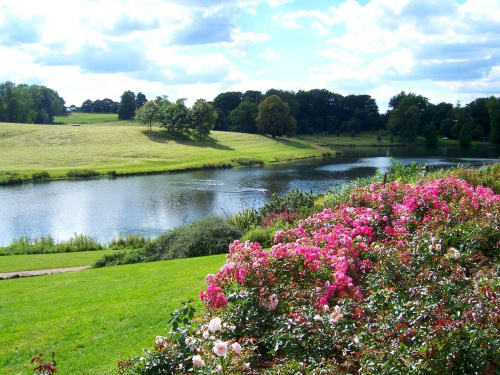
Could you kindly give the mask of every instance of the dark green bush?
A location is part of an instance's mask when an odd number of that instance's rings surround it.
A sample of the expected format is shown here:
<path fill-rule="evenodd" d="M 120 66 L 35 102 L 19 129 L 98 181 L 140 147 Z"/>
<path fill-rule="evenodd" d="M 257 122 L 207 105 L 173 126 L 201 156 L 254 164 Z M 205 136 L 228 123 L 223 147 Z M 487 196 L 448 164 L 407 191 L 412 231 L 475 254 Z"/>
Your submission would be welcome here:
<path fill-rule="evenodd" d="M 47 171 L 43 171 L 41 172 L 33 173 L 32 177 L 33 179 L 33 181 L 43 181 L 50 180 L 50 175 Z"/>
<path fill-rule="evenodd" d="M 259 213 L 261 217 L 265 217 L 272 212 L 276 213 L 280 213 L 285 211 L 299 213 L 308 213 L 308 210 L 314 207 L 315 202 L 321 194 L 315 194 L 311 191 L 302 191 L 298 189 L 294 189 L 284 195 L 280 196 L 276 194 L 272 194 L 272 200 L 264 205 L 260 210 Z"/>
<path fill-rule="evenodd" d="M 184 226 L 178 227 L 160 236 L 154 244 L 150 244 L 154 247 L 154 252 L 159 258 L 155 260 L 173 259 L 202 256 L 227 253 L 229 244 L 241 236 L 243 232 L 230 224 L 227 220 L 219 217 L 206 217 Z M 146 247 L 149 256 L 152 249 L 148 249 L 150 246 Z"/>

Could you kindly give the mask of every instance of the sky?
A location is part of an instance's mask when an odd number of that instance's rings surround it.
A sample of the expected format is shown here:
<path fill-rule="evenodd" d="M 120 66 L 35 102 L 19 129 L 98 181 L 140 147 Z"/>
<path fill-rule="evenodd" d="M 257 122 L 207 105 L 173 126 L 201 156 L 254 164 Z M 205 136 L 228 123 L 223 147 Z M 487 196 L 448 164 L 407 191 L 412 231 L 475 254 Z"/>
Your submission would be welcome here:
<path fill-rule="evenodd" d="M 375 98 L 382 114 L 386 111 L 390 98 L 402 91 L 424 95 L 433 104 L 444 102 L 464 105 L 479 97 L 500 96 L 500 0 L 143 0 L 139 1 L 127 0 L 0 0 L 0 81 L 42 85 L 55 89 L 68 105 L 80 106 L 85 101 L 109 98 L 118 102 L 124 91 L 143 92 L 149 100 L 164 94 L 171 100 L 186 98 L 189 105 L 199 98 L 211 100 L 222 92 L 256 90 L 264 92 L 272 88 L 290 91 L 324 89 L 344 95 L 367 94 Z"/>

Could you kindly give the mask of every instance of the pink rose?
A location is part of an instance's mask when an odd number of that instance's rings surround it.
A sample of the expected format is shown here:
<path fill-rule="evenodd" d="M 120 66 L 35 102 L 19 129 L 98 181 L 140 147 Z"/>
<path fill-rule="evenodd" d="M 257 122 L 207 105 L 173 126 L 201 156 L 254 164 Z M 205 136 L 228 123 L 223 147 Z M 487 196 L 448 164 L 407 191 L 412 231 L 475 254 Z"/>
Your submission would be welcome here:
<path fill-rule="evenodd" d="M 200 367 L 204 367 L 205 366 L 205 362 L 202 360 L 200 355 L 196 355 L 192 357 L 193 365 Z"/>
<path fill-rule="evenodd" d="M 227 354 L 228 350 L 228 348 L 226 342 L 219 341 L 215 343 L 213 350 L 214 353 L 219 356 L 223 356 Z"/>

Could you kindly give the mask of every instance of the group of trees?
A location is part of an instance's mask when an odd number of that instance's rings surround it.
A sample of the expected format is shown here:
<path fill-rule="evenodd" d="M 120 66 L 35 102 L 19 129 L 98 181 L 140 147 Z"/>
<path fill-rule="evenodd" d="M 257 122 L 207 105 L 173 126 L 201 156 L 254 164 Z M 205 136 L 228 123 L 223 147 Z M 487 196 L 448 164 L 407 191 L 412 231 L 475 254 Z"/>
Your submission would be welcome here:
<path fill-rule="evenodd" d="M 359 133 L 364 130 L 374 130 L 383 127 L 377 104 L 369 95 L 355 95 L 343 96 L 324 89 L 316 89 L 308 91 L 301 90 L 296 92 L 271 89 L 264 94 L 259 91 L 229 92 L 219 94 L 212 103 L 218 114 L 215 130 L 255 133 L 260 132 L 257 119 L 259 115 L 259 105 L 271 97 L 276 96 L 289 107 L 289 114 L 295 124 L 294 130 L 296 134 L 311 134 L 319 132 L 330 134 L 341 132 Z M 272 99 L 277 103 L 276 99 Z"/>
<path fill-rule="evenodd" d="M 175 102 L 171 102 L 165 97 L 159 97 L 154 101 L 149 101 L 136 111 L 135 115 L 135 119 L 142 124 L 147 125 L 150 131 L 152 128 L 152 124 L 156 122 L 160 124 L 160 127 L 164 128 L 169 132 L 175 135 L 180 135 L 192 133 L 200 139 L 206 139 L 210 134 L 215 125 L 217 114 L 212 105 L 203 99 L 197 100 L 190 109 L 185 104 L 185 99 L 179 99 Z"/>
<path fill-rule="evenodd" d="M 17 85 L 9 81 L 0 84 L 0 122 L 30 123 L 45 124 L 53 123 L 54 116 L 63 115 L 66 111 L 64 99 L 59 96 L 57 92 L 44 86 L 23 84 Z"/>
<path fill-rule="evenodd" d="M 70 106 L 69 110 L 74 111 L 88 113 L 117 113 L 120 119 L 130 119 L 134 117 L 135 111 L 147 103 L 147 98 L 141 91 L 137 95 L 131 91 L 125 91 L 122 95 L 119 103 L 108 98 L 93 101 L 89 99 L 83 102 L 81 107 Z"/>
<path fill-rule="evenodd" d="M 454 106 L 443 102 L 436 105 L 429 103 L 428 99 L 420 95 L 402 92 L 391 98 L 389 105 L 390 109 L 387 113 L 387 120 L 386 129 L 390 134 L 398 136 L 411 144 L 415 144 L 418 136 L 425 136 L 428 145 L 436 145 L 439 136 L 454 139 L 458 139 L 463 146 L 469 146 L 473 140 L 488 140 L 493 143 L 500 144 L 500 99 L 495 97 L 477 99 L 463 107 L 458 104 Z"/>

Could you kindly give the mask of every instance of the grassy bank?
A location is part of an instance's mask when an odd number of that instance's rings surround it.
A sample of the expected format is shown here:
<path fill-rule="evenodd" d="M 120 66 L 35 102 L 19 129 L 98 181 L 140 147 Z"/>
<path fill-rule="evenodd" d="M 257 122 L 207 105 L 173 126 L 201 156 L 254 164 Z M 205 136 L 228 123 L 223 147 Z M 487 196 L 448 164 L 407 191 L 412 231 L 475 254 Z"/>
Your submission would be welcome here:
<path fill-rule="evenodd" d="M 11 256 L 0 256 L 0 273 L 6 272 L 25 271 L 44 269 L 56 268 L 73 267 L 87 265 L 91 265 L 96 261 L 105 255 L 118 252 L 115 250 L 100 250 L 98 251 L 88 251 L 68 253 L 40 254 L 21 255 Z"/>
<path fill-rule="evenodd" d="M 173 138 L 162 129 L 156 128 L 150 133 L 145 127 L 124 122 L 118 122 L 110 125 L 96 124 L 76 126 L 66 125 L 37 125 L 0 123 L 0 137 L 2 144 L 0 151 L 0 182 L 13 181 L 67 178 L 69 173 L 88 171 L 82 174 L 93 175 L 89 172 L 118 175 L 175 171 L 223 166 L 233 166 L 272 162 L 320 156 L 327 150 L 313 141 L 295 138 L 283 138 L 273 139 L 267 136 L 225 132 L 213 132 L 210 140 L 202 141 L 185 138 Z"/>
<path fill-rule="evenodd" d="M 54 124 L 84 124 L 105 123 L 109 123 L 118 122 L 118 114 L 94 113 L 87 113 L 75 112 L 65 116 L 54 116 Z"/>
<path fill-rule="evenodd" d="M 118 361 L 140 353 L 143 347 L 149 347 L 157 335 L 165 334 L 169 314 L 179 307 L 182 300 L 197 299 L 199 290 L 205 287 L 204 279 L 207 274 L 217 271 L 224 262 L 225 255 L 87 270 L 78 272 L 4 281 L 0 282 L 1 308 L 0 335 L 0 374 L 28 374 L 33 366 L 29 362 L 33 354 L 44 353 L 47 358 L 55 351 L 59 372 L 66 374 L 105 374 L 114 373 Z"/>

